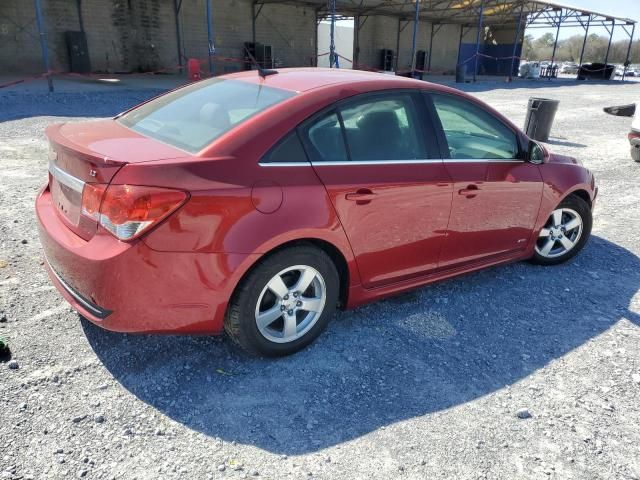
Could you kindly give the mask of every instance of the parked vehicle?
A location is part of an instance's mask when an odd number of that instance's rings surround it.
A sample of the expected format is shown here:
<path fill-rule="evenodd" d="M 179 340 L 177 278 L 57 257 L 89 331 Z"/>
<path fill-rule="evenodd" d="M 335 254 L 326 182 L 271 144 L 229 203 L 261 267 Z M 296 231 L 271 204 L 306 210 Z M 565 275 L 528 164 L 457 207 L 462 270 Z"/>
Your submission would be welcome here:
<path fill-rule="evenodd" d="M 560 73 L 567 74 L 576 74 L 578 71 L 579 67 L 576 63 L 570 62 L 564 62 L 560 68 Z"/>
<path fill-rule="evenodd" d="M 582 249 L 590 235 L 596 191 L 593 174 L 573 158 L 555 154 L 530 139 L 501 114 L 471 96 L 454 89 L 406 78 L 356 71 L 316 69 L 284 69 L 277 72 L 249 71 L 197 82 L 158 97 L 112 119 L 54 125 L 46 129 L 52 148 L 48 183 L 37 196 L 36 207 L 47 270 L 55 286 L 80 314 L 106 329 L 126 332 L 219 333 L 223 331 L 249 352 L 266 355 L 288 355 L 308 345 L 326 326 L 337 307 L 349 308 L 439 280 L 498 264 L 527 259 L 546 266 L 567 261 Z"/>
<path fill-rule="evenodd" d="M 632 159 L 637 162 L 640 162 L 640 116 L 635 115 L 637 108 L 637 102 L 636 104 L 632 104 L 608 107 L 604 108 L 604 111 L 609 114 L 617 116 L 633 117 L 630 133 L 628 133 L 628 139 L 630 143 L 630 151 Z"/>

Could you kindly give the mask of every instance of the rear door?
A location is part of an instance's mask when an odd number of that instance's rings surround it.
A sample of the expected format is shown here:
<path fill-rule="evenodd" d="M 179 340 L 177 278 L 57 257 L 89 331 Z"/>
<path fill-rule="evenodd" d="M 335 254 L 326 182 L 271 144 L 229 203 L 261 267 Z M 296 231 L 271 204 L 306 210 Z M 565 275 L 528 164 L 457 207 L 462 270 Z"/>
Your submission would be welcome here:
<path fill-rule="evenodd" d="M 513 254 L 525 249 L 532 233 L 540 204 L 542 192 L 542 180 L 538 167 L 523 160 L 516 132 L 493 114 L 476 103 L 457 95 L 433 93 L 429 95 L 433 102 L 441 143 L 446 146 L 443 153 L 445 167 L 453 181 L 453 198 L 447 236 L 440 259 L 440 267 L 445 268 L 486 259 Z"/>
<path fill-rule="evenodd" d="M 408 91 L 387 91 L 380 93 L 361 95 L 337 104 L 334 108 L 317 116 L 301 127 L 300 132 L 317 174 L 324 184 L 353 249 L 364 287 L 373 287 L 421 275 L 437 268 L 440 251 L 445 234 L 450 207 L 452 186 L 440 156 L 434 129 L 420 93 Z"/>

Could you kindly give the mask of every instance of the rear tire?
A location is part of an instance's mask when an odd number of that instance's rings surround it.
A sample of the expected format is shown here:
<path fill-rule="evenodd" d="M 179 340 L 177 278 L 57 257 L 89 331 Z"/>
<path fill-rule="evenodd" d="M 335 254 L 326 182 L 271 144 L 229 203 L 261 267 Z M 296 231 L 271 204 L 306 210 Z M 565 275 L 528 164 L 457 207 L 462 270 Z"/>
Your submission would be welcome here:
<path fill-rule="evenodd" d="M 323 250 L 307 245 L 300 245 L 281 250 L 267 257 L 251 270 L 236 289 L 227 309 L 224 327 L 230 338 L 250 354 L 273 357 L 292 354 L 309 345 L 326 327 L 336 308 L 339 294 L 339 278 L 336 267 L 329 256 Z"/>
<path fill-rule="evenodd" d="M 630 151 L 632 159 L 636 162 L 640 162 L 640 145 L 638 146 L 632 145 Z"/>
<path fill-rule="evenodd" d="M 536 243 L 535 252 L 530 262 L 542 265 L 555 265 L 565 262 L 577 254 L 586 244 L 590 235 L 592 226 L 592 212 L 586 201 L 574 194 L 566 198 L 556 207 L 539 233 Z"/>

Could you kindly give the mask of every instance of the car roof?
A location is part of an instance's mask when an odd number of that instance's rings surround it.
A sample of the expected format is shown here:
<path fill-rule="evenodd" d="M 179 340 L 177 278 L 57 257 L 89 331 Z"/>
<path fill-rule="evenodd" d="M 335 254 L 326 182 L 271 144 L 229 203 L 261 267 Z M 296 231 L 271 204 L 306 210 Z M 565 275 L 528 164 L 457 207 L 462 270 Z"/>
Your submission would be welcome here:
<path fill-rule="evenodd" d="M 247 71 L 225 75 L 224 78 L 240 80 L 245 82 L 259 84 L 297 92 L 303 92 L 327 86 L 338 86 L 342 84 L 350 84 L 356 82 L 384 82 L 385 86 L 403 88 L 412 87 L 423 88 L 427 85 L 432 86 L 426 82 L 403 77 L 375 72 L 371 72 L 358 70 L 321 68 L 309 67 L 311 68 L 289 68 L 277 69 L 277 74 L 260 77 L 257 70 Z"/>

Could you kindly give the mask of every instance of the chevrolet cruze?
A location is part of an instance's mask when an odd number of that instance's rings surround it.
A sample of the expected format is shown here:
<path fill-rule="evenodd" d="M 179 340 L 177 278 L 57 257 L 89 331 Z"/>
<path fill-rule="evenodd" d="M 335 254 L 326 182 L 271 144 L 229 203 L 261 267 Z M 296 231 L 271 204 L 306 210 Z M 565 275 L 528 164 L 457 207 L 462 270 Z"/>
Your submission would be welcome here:
<path fill-rule="evenodd" d="M 367 72 L 313 69 L 284 69 L 277 71 L 249 71 L 197 82 L 162 95 L 111 119 L 49 126 L 46 132 L 51 146 L 48 183 L 37 197 L 36 208 L 46 267 L 54 284 L 80 314 L 106 329 L 123 332 L 220 333 L 224 332 L 249 352 L 270 356 L 290 354 L 310 343 L 326 327 L 336 308 L 349 308 L 429 283 L 493 265 L 527 259 L 546 266 L 566 261 L 580 251 L 590 235 L 596 191 L 593 175 L 575 159 L 551 153 L 530 139 L 500 113 L 461 91 L 416 80 Z"/>

